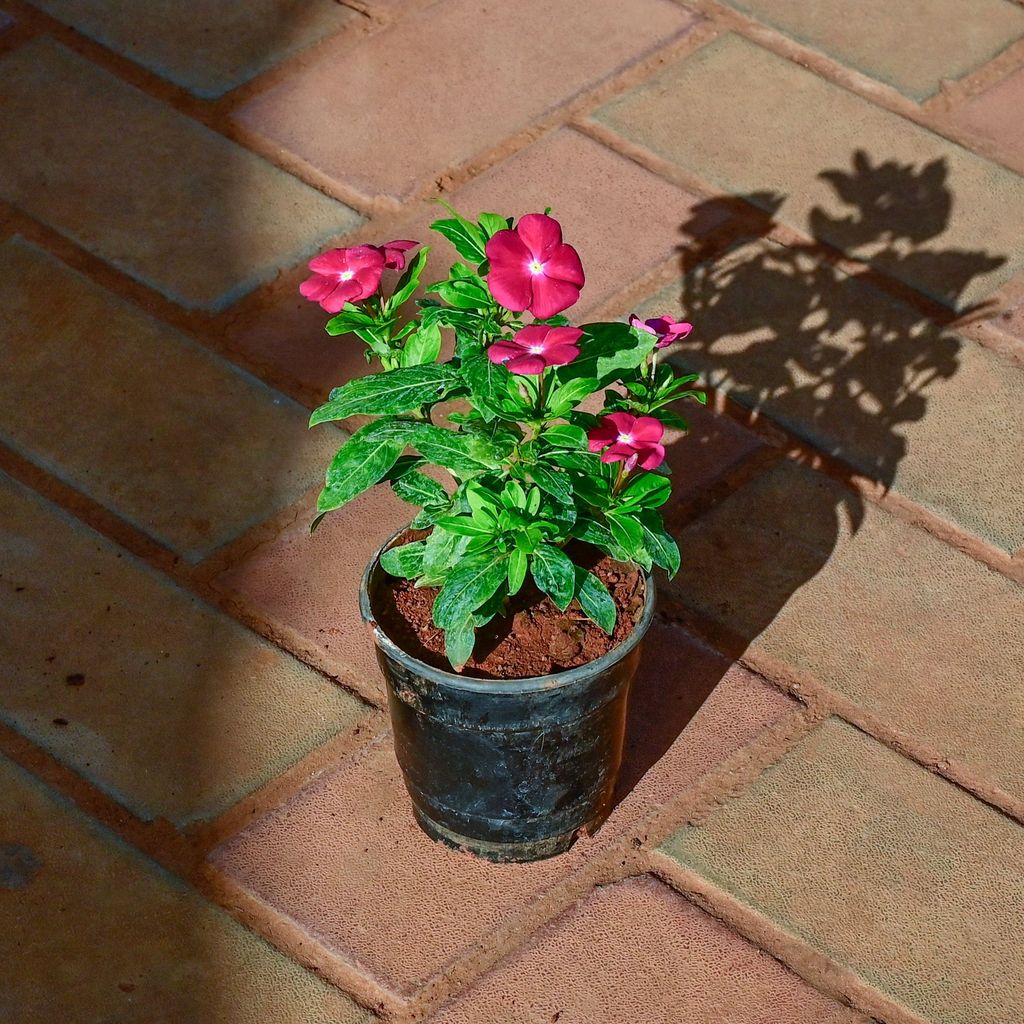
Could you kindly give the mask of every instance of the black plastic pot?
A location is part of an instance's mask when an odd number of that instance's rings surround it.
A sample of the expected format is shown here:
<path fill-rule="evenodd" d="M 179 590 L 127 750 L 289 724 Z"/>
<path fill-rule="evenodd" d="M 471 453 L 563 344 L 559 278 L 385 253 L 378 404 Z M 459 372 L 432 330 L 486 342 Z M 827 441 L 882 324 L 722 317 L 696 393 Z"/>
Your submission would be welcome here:
<path fill-rule="evenodd" d="M 434 668 L 399 648 L 378 625 L 374 608 L 379 608 L 386 573 L 379 567 L 379 556 L 400 534 L 384 545 L 364 572 L 360 594 L 360 610 L 374 637 L 378 661 L 386 680 L 396 753 L 419 825 L 433 838 L 494 861 L 531 861 L 565 852 L 582 830 L 595 831 L 610 811 L 622 754 L 629 688 L 639 660 L 641 642 L 654 615 L 654 580 L 647 574 L 644 611 L 630 636 L 606 655 L 581 667 L 546 676 L 509 680 L 476 679 Z"/>

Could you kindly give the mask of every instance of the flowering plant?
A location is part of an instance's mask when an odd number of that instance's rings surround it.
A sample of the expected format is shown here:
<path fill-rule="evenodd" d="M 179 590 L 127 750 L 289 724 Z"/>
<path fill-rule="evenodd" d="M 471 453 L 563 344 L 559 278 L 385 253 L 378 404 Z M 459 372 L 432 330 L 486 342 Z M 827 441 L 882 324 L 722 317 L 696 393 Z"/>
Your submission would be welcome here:
<path fill-rule="evenodd" d="M 657 510 L 671 495 L 663 443 L 665 427 L 686 428 L 685 422 L 667 406 L 681 398 L 706 399 L 690 387 L 696 376 L 679 376 L 658 358 L 661 348 L 689 333 L 691 325 L 664 318 L 572 326 L 561 313 L 576 302 L 585 280 L 580 259 L 549 212 L 528 214 L 515 221 L 487 212 L 473 223 L 449 208 L 451 216 L 431 226 L 452 242 L 460 257 L 446 278 L 425 289 L 438 299 L 417 300 L 418 311 L 403 322 L 400 311 L 418 288 L 429 250 L 407 240 L 332 250 L 309 263 L 314 274 L 299 290 L 335 315 L 325 326 L 329 334 L 353 333 L 367 345 L 367 360 L 378 359 L 382 371 L 341 385 L 311 416 L 311 425 L 358 416 L 377 417 L 350 435 L 329 466 L 314 523 L 376 483 L 387 482 L 401 499 L 419 508 L 411 527 L 430 530 L 428 537 L 388 549 L 380 560 L 387 573 L 440 589 L 433 605 L 433 622 L 444 631 L 447 658 L 459 670 L 472 654 L 475 630 L 500 613 L 529 577 L 563 611 L 575 600 L 585 614 L 610 635 L 617 619 L 614 601 L 598 576 L 572 561 L 563 548 L 572 540 L 584 542 L 617 559 L 676 573 L 681 557 Z M 454 331 L 454 357 L 441 362 L 442 328 Z M 584 401 L 603 389 L 604 408 L 596 415 L 580 410 Z M 385 268 L 405 270 L 388 295 L 380 287 Z M 448 488 L 420 470 L 431 463 L 451 475 Z M 440 420 L 438 405 L 456 400 L 462 405 Z"/>

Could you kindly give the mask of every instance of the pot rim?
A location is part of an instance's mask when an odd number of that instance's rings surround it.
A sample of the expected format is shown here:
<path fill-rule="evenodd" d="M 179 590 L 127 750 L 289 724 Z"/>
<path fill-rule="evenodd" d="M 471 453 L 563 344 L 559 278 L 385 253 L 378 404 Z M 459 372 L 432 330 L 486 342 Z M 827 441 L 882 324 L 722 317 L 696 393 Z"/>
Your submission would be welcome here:
<path fill-rule="evenodd" d="M 409 527 L 405 525 L 389 537 L 374 554 L 364 570 L 360 583 L 359 600 L 361 616 L 372 632 L 377 646 L 390 657 L 417 674 L 435 683 L 456 689 L 500 695 L 552 689 L 571 685 L 604 670 L 627 656 L 646 634 L 653 618 L 655 603 L 655 587 L 652 573 L 641 570 L 645 586 L 644 607 L 641 616 L 628 636 L 604 655 L 577 667 L 546 675 L 508 679 L 484 679 L 464 676 L 457 673 L 436 668 L 411 655 L 392 641 L 376 621 L 370 604 L 369 591 L 370 576 L 379 563 L 380 557 Z"/>

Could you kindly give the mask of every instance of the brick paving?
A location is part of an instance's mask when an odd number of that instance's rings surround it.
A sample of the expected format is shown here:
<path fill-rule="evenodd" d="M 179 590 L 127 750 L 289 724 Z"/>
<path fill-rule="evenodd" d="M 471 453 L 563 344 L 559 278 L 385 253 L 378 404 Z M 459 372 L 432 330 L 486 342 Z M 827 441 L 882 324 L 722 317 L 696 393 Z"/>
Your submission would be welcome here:
<path fill-rule="evenodd" d="M 0 0 L 0 896 L 0 1021 L 108 1021 L 516 1024 L 702 1021 L 708 1024 L 1018 1024 L 1024 1016 L 1024 253 L 1024 7 L 1012 0 L 788 4 L 769 0 L 610 0 L 587 4 L 380 0 L 122 5 L 80 0 Z M 432 844 L 415 826 L 394 762 L 380 678 L 354 605 L 360 571 L 379 541 L 409 515 L 390 492 L 370 493 L 306 533 L 319 476 L 340 430 L 304 430 L 305 410 L 365 366 L 354 343 L 322 334 L 322 313 L 295 295 L 308 255 L 329 244 L 423 236 L 441 194 L 469 213 L 554 207 L 589 272 L 579 311 L 591 318 L 683 310 L 698 326 L 677 361 L 704 374 L 715 399 L 669 447 L 678 488 L 667 518 L 683 549 L 683 572 L 665 587 L 635 689 L 618 805 L 604 828 L 558 859 L 501 867 Z"/>

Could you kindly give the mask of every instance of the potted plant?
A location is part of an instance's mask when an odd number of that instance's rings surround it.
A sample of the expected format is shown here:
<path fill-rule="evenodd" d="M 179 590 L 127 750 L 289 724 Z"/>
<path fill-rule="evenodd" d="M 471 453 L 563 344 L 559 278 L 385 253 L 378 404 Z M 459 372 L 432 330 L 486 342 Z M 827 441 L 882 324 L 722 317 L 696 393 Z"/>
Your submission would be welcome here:
<path fill-rule="evenodd" d="M 433 224 L 463 258 L 408 311 L 430 251 L 409 240 L 333 250 L 314 259 L 300 292 L 333 314 L 326 331 L 358 336 L 381 371 L 342 384 L 311 416 L 311 425 L 356 418 L 364 422 L 341 447 L 329 467 L 313 525 L 373 485 L 384 484 L 417 509 L 407 529 L 387 540 L 365 570 L 360 599 L 387 685 L 397 755 L 419 824 L 430 836 L 494 860 L 530 860 L 563 852 L 583 829 L 594 830 L 609 812 L 621 756 L 629 686 L 654 606 L 653 565 L 675 573 L 680 556 L 657 511 L 672 491 L 662 441 L 665 427 L 686 428 L 669 406 L 681 398 L 705 399 L 658 357 L 665 346 L 689 333 L 690 324 L 663 319 L 571 326 L 562 313 L 577 300 L 585 279 L 579 257 L 547 210 L 514 220 L 487 212 L 472 222 L 449 208 L 450 216 Z M 442 360 L 442 331 L 454 332 L 454 355 Z M 404 271 L 389 292 L 380 285 L 387 269 Z"/>

